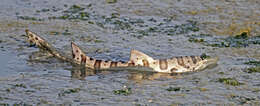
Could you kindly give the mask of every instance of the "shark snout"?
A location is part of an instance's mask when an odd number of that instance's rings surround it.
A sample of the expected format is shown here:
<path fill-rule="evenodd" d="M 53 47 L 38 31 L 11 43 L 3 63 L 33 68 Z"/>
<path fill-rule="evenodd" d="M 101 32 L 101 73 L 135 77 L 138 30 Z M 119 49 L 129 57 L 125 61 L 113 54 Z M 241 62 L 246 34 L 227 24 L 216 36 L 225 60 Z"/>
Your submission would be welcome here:
<path fill-rule="evenodd" d="M 205 59 L 205 64 L 204 62 L 205 68 L 212 68 L 216 66 L 219 59 L 219 57 L 213 57 Z"/>

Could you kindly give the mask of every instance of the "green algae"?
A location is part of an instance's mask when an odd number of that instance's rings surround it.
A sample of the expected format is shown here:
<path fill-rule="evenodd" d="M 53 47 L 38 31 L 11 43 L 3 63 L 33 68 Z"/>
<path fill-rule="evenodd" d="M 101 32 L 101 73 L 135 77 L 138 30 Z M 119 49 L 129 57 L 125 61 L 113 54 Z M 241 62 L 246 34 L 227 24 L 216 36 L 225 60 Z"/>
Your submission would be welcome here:
<path fill-rule="evenodd" d="M 71 31 L 70 33 L 68 29 L 66 29 L 66 31 L 65 29 L 63 33 L 62 31 L 62 35 L 72 35 Z"/>
<path fill-rule="evenodd" d="M 226 73 L 222 72 L 218 72 L 218 74 L 221 74 L 222 75 Z"/>
<path fill-rule="evenodd" d="M 11 106 L 7 103 L 0 103 L 0 106 Z M 2 100 L 4 99 L 0 97 L 1 102 Z"/>
<path fill-rule="evenodd" d="M 245 62 L 244 64 L 257 66 L 260 66 L 260 61 L 248 61 L 250 62 Z"/>
<path fill-rule="evenodd" d="M 104 29 L 122 30 L 124 33 L 130 35 L 139 39 L 143 38 L 145 36 L 152 36 L 165 35 L 172 36 L 182 34 L 186 34 L 192 32 L 196 32 L 200 30 L 198 26 L 198 21 L 188 20 L 181 24 L 175 24 L 178 23 L 169 18 L 159 19 L 161 18 L 150 18 L 146 19 L 140 18 L 131 18 L 124 16 L 120 16 L 120 14 L 118 13 L 113 13 L 107 16 L 98 14 L 93 9 L 91 5 L 92 4 L 86 5 L 79 5 L 75 4 L 70 6 L 66 5 L 64 10 L 62 12 L 61 10 L 61 15 L 49 16 L 48 19 L 51 20 L 73 20 L 86 21 L 90 24 L 94 24 Z M 41 10 L 40 9 L 39 14 L 43 11 L 46 12 L 51 11 L 51 7 L 49 10 L 45 8 Z M 195 42 L 202 42 L 203 40 L 201 39 L 197 41 L 195 39 Z M 30 20 L 38 20 L 37 18 L 33 18 Z"/>
<path fill-rule="evenodd" d="M 118 1 L 116 0 L 106 0 L 106 3 L 113 4 L 111 3 L 116 3 Z"/>
<path fill-rule="evenodd" d="M 178 87 L 168 87 L 166 90 L 170 92 L 172 91 L 177 92 L 181 91 L 182 92 L 189 92 L 191 90 L 189 89 Z"/>
<path fill-rule="evenodd" d="M 223 48 L 226 47 L 234 47 L 236 48 L 247 47 L 251 44 L 260 44 L 260 37 L 258 36 L 250 36 L 246 33 L 245 32 L 240 34 L 239 35 L 227 37 L 220 37 L 214 36 L 207 34 L 199 34 L 197 35 L 193 34 L 188 36 L 189 38 L 189 42 L 199 43 L 204 45 L 207 46 Z"/>
<path fill-rule="evenodd" d="M 83 10 L 87 9 L 86 8 L 79 5 L 73 5 L 71 6 L 67 9 L 61 12 L 64 13 L 60 16 L 51 16 L 47 18 L 50 19 L 54 19 L 69 20 L 78 20 L 76 19 L 81 20 L 88 20 L 90 13 L 89 13 Z M 90 7 L 91 7 L 91 5 L 89 6 L 88 4 L 87 8 Z"/>
<path fill-rule="evenodd" d="M 45 9 L 45 8 L 40 10 L 36 10 L 37 13 L 44 12 L 49 12 L 51 10 L 47 8 Z"/>
<path fill-rule="evenodd" d="M 77 13 L 86 9 L 78 5 L 73 4 L 75 5 L 73 5 L 67 10 L 62 12 L 67 13 Z"/>
<path fill-rule="evenodd" d="M 67 94 L 77 93 L 80 92 L 81 89 L 79 88 L 73 88 L 69 89 L 60 91 L 62 92 L 57 95 L 59 96 L 65 96 Z"/>
<path fill-rule="evenodd" d="M 63 32 L 53 31 L 52 31 L 47 32 L 51 35 L 72 35 L 71 31 L 70 33 L 68 29 L 64 30 Z"/>
<path fill-rule="evenodd" d="M 204 39 L 200 38 L 189 38 L 188 41 L 191 42 L 199 43 L 204 42 Z"/>
<path fill-rule="evenodd" d="M 251 65 L 255 66 L 253 67 L 247 68 L 245 71 L 245 72 L 250 73 L 260 73 L 260 61 L 247 61 L 249 62 L 245 62 L 244 64 Z"/>
<path fill-rule="evenodd" d="M 245 72 L 250 73 L 260 73 L 260 66 L 255 66 L 257 67 L 252 67 L 248 68 Z"/>
<path fill-rule="evenodd" d="M 123 88 L 125 89 L 113 90 L 113 93 L 116 95 L 122 95 L 127 96 L 131 94 L 132 94 L 132 92 L 131 88 Z"/>
<path fill-rule="evenodd" d="M 69 89 L 64 91 L 65 94 L 76 93 L 78 93 L 80 90 L 80 88 L 72 88 L 74 89 Z"/>
<path fill-rule="evenodd" d="M 244 32 L 240 34 L 235 36 L 234 38 L 237 39 L 247 39 L 248 37 L 248 33 L 246 32 Z"/>
<path fill-rule="evenodd" d="M 223 83 L 229 85 L 236 86 L 243 85 L 243 83 L 241 83 L 234 78 L 220 78 L 219 77 L 218 82 Z"/>
<path fill-rule="evenodd" d="M 181 90 L 181 87 L 170 87 L 165 90 L 170 91 L 176 91 L 174 92 L 179 91 Z"/>
<path fill-rule="evenodd" d="M 237 102 L 241 105 L 248 104 L 248 103 L 258 100 L 256 98 L 252 97 L 241 96 L 241 95 L 230 94 L 229 97 L 229 99 Z"/>
<path fill-rule="evenodd" d="M 11 88 L 7 88 L 6 90 L 7 92 L 11 92 Z"/>
<path fill-rule="evenodd" d="M 37 17 L 24 16 L 17 16 L 18 19 L 26 20 L 35 21 L 44 21 L 44 19 L 36 18 Z"/>
<path fill-rule="evenodd" d="M 25 84 L 15 84 L 14 87 L 27 88 Z"/>
<path fill-rule="evenodd" d="M 122 15 L 121 17 L 119 13 L 113 13 L 109 16 L 105 16 L 97 14 L 95 11 L 93 11 L 91 6 L 82 6 L 74 4 L 66 9 L 60 13 L 62 13 L 62 15 L 58 16 L 49 16 L 48 18 L 49 20 L 53 19 L 68 20 L 75 20 L 88 21 L 89 24 L 95 24 L 100 27 L 106 29 L 122 30 L 126 30 L 130 35 L 134 35 L 139 38 L 142 38 L 143 36 L 156 35 L 167 35 L 171 36 L 181 34 L 185 34 L 191 32 L 195 32 L 199 31 L 199 27 L 198 26 L 197 21 L 189 20 L 182 24 L 177 24 L 171 19 L 167 18 L 163 19 L 163 22 L 157 21 L 160 19 L 153 18 L 145 19 L 135 18 L 131 18 L 123 16 Z M 50 11 L 50 9 L 42 9 L 42 11 Z M 30 20 L 37 20 L 37 18 L 33 18 Z M 153 24 L 150 23 L 153 22 Z M 160 22 L 159 24 L 157 23 Z"/>

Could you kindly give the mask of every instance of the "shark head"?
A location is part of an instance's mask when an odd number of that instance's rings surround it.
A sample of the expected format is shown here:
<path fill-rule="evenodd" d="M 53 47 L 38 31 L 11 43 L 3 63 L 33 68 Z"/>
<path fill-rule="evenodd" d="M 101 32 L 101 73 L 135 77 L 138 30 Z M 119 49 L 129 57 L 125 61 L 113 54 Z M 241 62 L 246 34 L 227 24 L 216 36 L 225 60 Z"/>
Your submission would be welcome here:
<path fill-rule="evenodd" d="M 215 66 L 218 60 L 218 57 L 214 58 L 207 56 L 204 54 L 200 56 L 187 56 L 175 57 L 168 59 L 160 59 L 156 60 L 149 56 L 141 52 L 136 50 L 132 50 L 131 53 L 130 57 L 130 61 L 131 61 L 137 65 L 142 66 L 144 66 L 152 69 L 157 72 L 174 73 L 179 73 L 197 71 L 202 70 L 208 67 Z"/>
<path fill-rule="evenodd" d="M 203 54 L 200 56 L 201 60 L 195 70 L 198 71 L 204 70 L 204 69 L 208 68 L 212 68 L 217 65 L 217 63 L 219 59 L 219 57 L 212 57 L 205 55 L 207 54 Z"/>

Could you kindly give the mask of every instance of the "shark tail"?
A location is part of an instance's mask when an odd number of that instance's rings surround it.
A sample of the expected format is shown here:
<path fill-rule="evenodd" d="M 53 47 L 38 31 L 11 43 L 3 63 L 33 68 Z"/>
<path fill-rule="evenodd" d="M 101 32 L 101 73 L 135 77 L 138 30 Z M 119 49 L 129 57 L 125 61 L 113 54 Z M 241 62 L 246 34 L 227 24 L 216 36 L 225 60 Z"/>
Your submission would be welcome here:
<path fill-rule="evenodd" d="M 46 41 L 46 40 L 35 33 L 30 31 L 27 29 L 25 30 L 26 34 L 26 38 L 27 37 L 30 44 L 33 45 L 34 45 L 50 54 L 54 56 L 55 57 L 56 57 L 65 61 L 69 61 L 71 60 L 62 55 L 62 53 L 58 52 L 53 46 Z"/>

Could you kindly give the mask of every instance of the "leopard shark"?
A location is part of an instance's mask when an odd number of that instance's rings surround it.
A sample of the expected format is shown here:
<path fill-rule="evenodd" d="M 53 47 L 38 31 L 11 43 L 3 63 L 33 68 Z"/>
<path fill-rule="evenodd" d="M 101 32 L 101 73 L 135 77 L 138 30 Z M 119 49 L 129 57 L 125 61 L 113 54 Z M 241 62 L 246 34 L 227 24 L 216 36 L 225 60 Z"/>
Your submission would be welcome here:
<path fill-rule="evenodd" d="M 155 59 L 140 51 L 136 50 L 131 50 L 129 60 L 125 62 L 126 61 L 113 61 L 101 60 L 90 57 L 86 55 L 80 47 L 73 42 L 71 42 L 72 53 L 71 57 L 66 56 L 61 52 L 56 49 L 43 38 L 38 35 L 37 34 L 26 29 L 25 32 L 26 32 L 26 36 L 28 39 L 29 43 L 35 45 L 42 50 L 46 51 L 53 56 L 64 61 L 79 65 L 95 70 L 101 70 L 123 68 L 145 68 L 148 70 L 152 70 L 153 72 L 170 73 L 178 73 L 193 72 L 206 69 L 207 67 L 214 66 L 216 65 L 219 59 L 218 57 L 206 57 L 202 55 L 200 56 L 184 56 L 174 57 L 167 59 Z"/>

